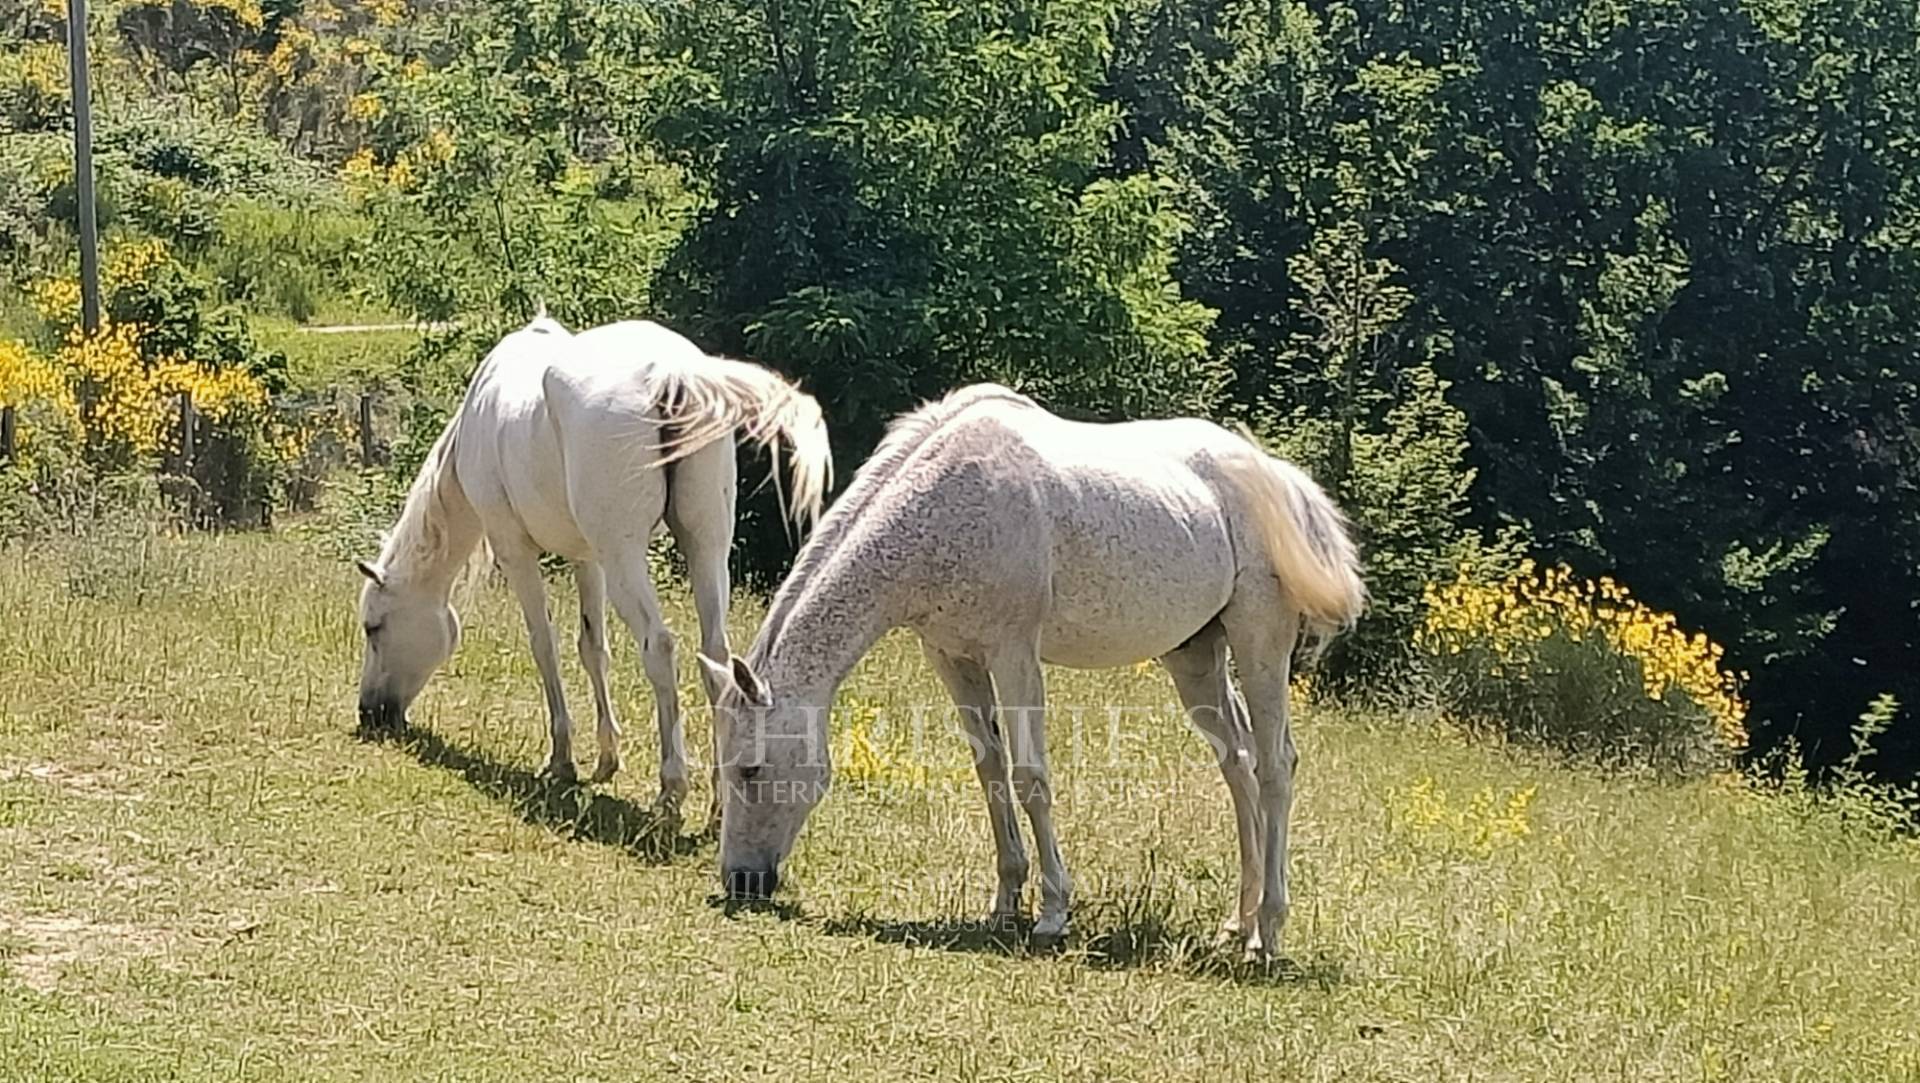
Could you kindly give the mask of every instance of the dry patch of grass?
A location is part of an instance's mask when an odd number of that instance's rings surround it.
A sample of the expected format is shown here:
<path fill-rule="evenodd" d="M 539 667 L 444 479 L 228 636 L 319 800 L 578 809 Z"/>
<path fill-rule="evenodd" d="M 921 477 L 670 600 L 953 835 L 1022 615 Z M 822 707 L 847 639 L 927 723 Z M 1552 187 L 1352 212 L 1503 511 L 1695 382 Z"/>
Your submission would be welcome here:
<path fill-rule="evenodd" d="M 71 965 L 116 962 L 164 954 L 171 939 L 165 931 L 128 924 L 98 922 L 71 915 L 15 915 L 0 905 L 0 956 L 9 975 L 33 991 L 50 995 L 58 989 L 63 972 Z"/>

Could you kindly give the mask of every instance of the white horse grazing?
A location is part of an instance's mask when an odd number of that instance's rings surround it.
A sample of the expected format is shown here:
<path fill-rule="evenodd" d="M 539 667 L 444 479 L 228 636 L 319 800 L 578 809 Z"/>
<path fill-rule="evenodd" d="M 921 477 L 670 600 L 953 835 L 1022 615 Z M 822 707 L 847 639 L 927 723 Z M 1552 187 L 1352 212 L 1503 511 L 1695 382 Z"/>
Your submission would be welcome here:
<path fill-rule="evenodd" d="M 1028 862 L 1013 808 L 1017 800 L 1031 823 L 1040 863 L 1041 895 L 1036 937 L 1065 933 L 1070 880 L 1056 843 L 1044 733 L 1043 661 L 1080 668 L 1114 667 L 1158 657 L 1170 673 L 1193 720 L 1217 748 L 1237 819 L 1241 881 L 1227 929 L 1255 953 L 1271 950 L 1288 906 L 1287 837 L 1296 756 L 1288 724 L 1289 660 L 1303 625 L 1323 635 L 1354 621 L 1365 595 L 1341 513 L 1306 475 L 1218 425 L 1191 419 L 1100 425 L 1066 421 L 1005 388 L 979 384 L 900 419 L 804 547 L 746 658 L 704 662 L 721 690 L 720 712 L 730 715 L 720 862 L 724 886 L 734 897 L 760 897 L 777 886 L 779 868 L 829 779 L 826 722 L 835 690 L 859 659 L 891 627 L 911 627 L 959 708 L 986 796 L 998 855 L 994 918 L 1019 915 Z M 1227 671 L 1230 648 L 1247 691 L 1243 700 Z"/>
<path fill-rule="evenodd" d="M 503 339 L 482 362 L 457 413 L 433 446 L 377 559 L 359 565 L 367 579 L 359 603 L 366 647 L 358 696 L 362 726 L 396 728 L 430 676 L 456 647 L 460 625 L 450 603 L 451 586 L 483 535 L 523 609 L 549 712 L 552 776 L 573 780 L 571 726 L 538 558 L 545 551 L 572 561 L 582 607 L 578 644 L 595 697 L 599 759 L 593 778 L 603 782 L 620 768 L 619 733 L 607 687 L 606 600 L 636 638 L 656 700 L 661 746 L 661 801 L 676 806 L 688 789 L 687 764 L 676 686 L 673 644 L 649 576 L 648 542 L 663 518 L 686 558 L 706 652 L 725 658 L 730 551 L 736 512 L 736 431 L 764 445 L 781 437 L 792 447 L 788 515 L 817 518 L 832 466 L 826 431 L 817 403 L 777 375 L 755 365 L 708 356 L 681 335 L 649 322 L 622 322 L 573 335 L 544 315 Z"/>

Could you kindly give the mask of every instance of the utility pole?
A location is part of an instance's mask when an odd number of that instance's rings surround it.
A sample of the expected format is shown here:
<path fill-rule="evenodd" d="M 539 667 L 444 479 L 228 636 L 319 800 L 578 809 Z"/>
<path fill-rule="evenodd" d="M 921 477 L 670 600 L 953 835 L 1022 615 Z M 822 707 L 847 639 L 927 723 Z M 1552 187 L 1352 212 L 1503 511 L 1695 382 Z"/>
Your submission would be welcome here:
<path fill-rule="evenodd" d="M 87 34 L 86 0 L 68 0 L 68 37 L 74 129 L 77 226 L 80 249 L 80 275 L 82 295 L 82 327 L 89 336 L 98 331 L 100 320 L 97 220 L 95 204 Z"/>

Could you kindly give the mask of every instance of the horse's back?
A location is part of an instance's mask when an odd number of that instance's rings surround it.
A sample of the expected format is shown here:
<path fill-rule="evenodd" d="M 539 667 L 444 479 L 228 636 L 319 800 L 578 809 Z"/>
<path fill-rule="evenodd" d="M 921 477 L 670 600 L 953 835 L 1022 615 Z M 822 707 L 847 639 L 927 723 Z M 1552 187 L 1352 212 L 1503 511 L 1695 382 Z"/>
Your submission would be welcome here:
<path fill-rule="evenodd" d="M 1088 668 L 1123 664 L 1170 651 L 1219 613 L 1231 595 L 1236 572 L 1233 518 L 1209 466 L 1214 456 L 1233 453 L 1243 442 L 1212 423 L 1182 420 L 1095 424 L 1065 420 L 1031 403 L 990 396 L 945 420 L 928 442 L 928 465 L 939 474 L 939 498 L 989 512 L 958 517 L 949 527 L 974 537 L 969 548 L 976 573 L 1035 596 L 1042 654 L 1051 662 Z"/>
<path fill-rule="evenodd" d="M 542 549 L 565 553 L 580 548 L 578 534 L 571 527 L 564 497 L 564 474 L 545 399 L 544 375 L 550 365 L 566 355 L 574 337 L 554 322 L 543 318 L 503 337 L 482 361 L 462 405 L 456 463 L 461 483 L 495 547 L 512 546 L 524 536 Z"/>
<path fill-rule="evenodd" d="M 702 355 L 690 341 L 659 325 L 638 321 L 612 324 L 571 335 L 550 320 L 537 322 L 504 337 L 483 362 L 463 407 L 460 465 L 462 478 L 496 545 L 523 535 L 540 549 L 574 559 L 598 559 L 609 532 L 645 539 L 660 520 L 666 488 L 657 471 L 658 425 L 647 386 L 649 372 L 660 363 L 679 364 Z"/>

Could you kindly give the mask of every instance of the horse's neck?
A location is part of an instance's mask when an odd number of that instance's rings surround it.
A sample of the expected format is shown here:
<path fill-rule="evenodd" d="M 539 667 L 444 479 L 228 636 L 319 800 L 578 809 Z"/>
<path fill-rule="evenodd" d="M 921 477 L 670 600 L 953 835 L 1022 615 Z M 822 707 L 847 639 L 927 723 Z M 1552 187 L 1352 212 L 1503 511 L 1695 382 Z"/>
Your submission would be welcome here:
<path fill-rule="evenodd" d="M 843 549 L 799 584 L 800 591 L 775 625 L 765 629 L 755 654 L 764 678 L 776 688 L 816 690 L 828 700 L 850 671 L 884 634 L 901 623 L 901 611 L 893 595 L 899 580 L 884 557 L 872 557 L 856 549 Z"/>
<path fill-rule="evenodd" d="M 482 525 L 459 481 L 449 452 L 441 463 L 421 506 L 408 508 L 389 543 L 382 565 L 390 581 L 412 583 L 439 595 L 451 594 L 452 586 L 482 536 Z"/>

